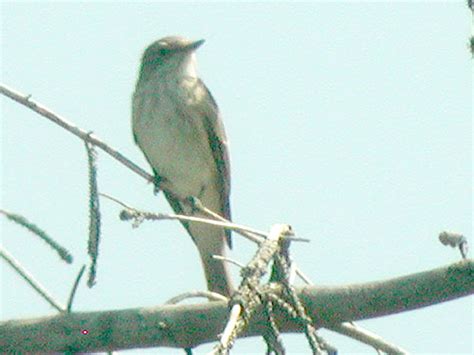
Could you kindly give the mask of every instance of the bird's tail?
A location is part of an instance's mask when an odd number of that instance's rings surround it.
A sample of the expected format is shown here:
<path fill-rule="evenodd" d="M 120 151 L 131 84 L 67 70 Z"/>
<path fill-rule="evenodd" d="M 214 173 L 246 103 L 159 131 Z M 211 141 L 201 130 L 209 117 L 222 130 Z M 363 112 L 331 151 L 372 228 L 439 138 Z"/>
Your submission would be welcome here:
<path fill-rule="evenodd" d="M 217 260 L 212 258 L 212 256 L 206 255 L 201 254 L 201 258 L 209 291 L 216 292 L 225 296 L 230 297 L 233 291 L 233 288 L 227 265 L 225 261 Z"/>
<path fill-rule="evenodd" d="M 216 292 L 225 296 L 230 296 L 233 291 L 233 287 L 228 268 L 228 262 L 213 258 L 213 255 L 225 256 L 226 248 L 226 238 L 224 230 L 222 228 L 199 223 L 189 223 L 189 229 L 198 248 L 203 266 L 208 288 L 211 292 Z"/>
<path fill-rule="evenodd" d="M 207 286 L 209 290 L 226 296 L 230 296 L 234 290 L 228 268 L 228 262 L 220 260 L 214 259 L 213 255 L 225 256 L 229 237 L 223 228 L 214 226 L 207 224 L 196 222 L 180 221 L 191 236 L 199 252 L 204 270 L 205 275 L 207 282 Z M 179 214 L 187 214 L 207 218 L 197 213 L 195 213 L 185 206 L 181 205 L 178 200 L 174 199 L 169 193 L 164 192 L 174 211 Z M 211 198 L 204 201 L 210 208 L 214 207 L 214 210 L 218 210 L 217 205 L 219 202 L 212 205 L 215 200 Z"/>

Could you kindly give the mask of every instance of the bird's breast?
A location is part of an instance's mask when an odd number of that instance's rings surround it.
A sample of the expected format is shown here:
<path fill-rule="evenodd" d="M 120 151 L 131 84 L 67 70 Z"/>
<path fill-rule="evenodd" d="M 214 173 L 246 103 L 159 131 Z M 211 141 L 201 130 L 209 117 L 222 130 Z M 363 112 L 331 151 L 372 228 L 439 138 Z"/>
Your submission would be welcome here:
<path fill-rule="evenodd" d="M 135 92 L 133 106 L 133 127 L 137 142 L 152 166 L 159 175 L 169 180 L 174 186 L 177 193 L 185 195 L 197 195 L 204 185 L 216 178 L 217 170 L 213 158 L 204 124 L 203 110 L 199 110 L 199 92 L 194 92 L 192 81 L 185 81 L 178 85 L 169 82 L 151 87 L 146 87 Z"/>

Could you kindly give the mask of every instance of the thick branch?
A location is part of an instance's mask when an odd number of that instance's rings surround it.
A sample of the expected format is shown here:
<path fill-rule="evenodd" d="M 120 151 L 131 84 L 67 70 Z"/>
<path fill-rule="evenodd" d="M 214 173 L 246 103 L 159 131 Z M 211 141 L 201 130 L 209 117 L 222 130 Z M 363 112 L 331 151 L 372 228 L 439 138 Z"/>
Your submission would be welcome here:
<path fill-rule="evenodd" d="M 226 302 L 212 302 L 196 305 L 164 306 L 148 308 L 100 312 L 83 312 L 28 320 L 8 321 L 0 323 L 0 352 L 25 352 L 29 351 L 52 352 L 77 351 L 85 352 L 162 346 L 177 347 L 193 347 L 203 343 L 215 341 L 222 330 L 227 319 L 228 311 Z M 466 260 L 448 266 L 385 281 L 338 287 L 305 287 L 297 290 L 309 315 L 313 320 L 316 327 L 324 327 L 347 321 L 366 319 L 415 309 L 462 297 L 474 293 L 474 260 Z M 283 332 L 303 332 L 302 327 L 293 320 L 289 319 L 275 307 L 279 329 Z M 260 334 L 267 326 L 267 319 L 263 316 L 264 312 L 257 312 L 244 336 L 252 336 Z M 87 335 L 83 334 L 82 330 L 87 330 Z"/>

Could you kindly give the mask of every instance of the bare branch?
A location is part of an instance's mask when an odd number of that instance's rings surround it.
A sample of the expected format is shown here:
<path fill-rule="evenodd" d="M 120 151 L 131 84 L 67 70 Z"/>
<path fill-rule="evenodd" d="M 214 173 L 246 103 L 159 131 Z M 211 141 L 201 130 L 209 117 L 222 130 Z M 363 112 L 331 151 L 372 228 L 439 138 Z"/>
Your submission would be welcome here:
<path fill-rule="evenodd" d="M 2 247 L 0 247 L 0 256 L 32 287 L 35 291 L 53 307 L 60 312 L 66 312 L 66 308 L 58 303 L 38 281 L 36 281 L 32 275 L 20 265 L 18 261 L 6 250 Z M 2 348 L 0 345 L 0 349 Z"/>
<path fill-rule="evenodd" d="M 267 239 L 261 243 L 258 250 L 252 259 L 248 264 L 241 272 L 243 279 L 238 289 L 232 297 L 233 304 L 229 318 L 220 341 L 213 350 L 211 354 L 226 354 L 230 349 L 236 337 L 247 327 L 248 323 L 257 312 L 257 308 L 261 306 L 262 300 L 258 291 L 258 287 L 264 274 L 267 272 L 268 265 L 280 248 L 280 240 L 287 236 L 294 235 L 289 225 L 273 225 Z"/>
<path fill-rule="evenodd" d="M 228 307 L 226 302 L 209 302 L 209 303 L 175 306 L 164 306 L 100 312 L 82 312 L 28 320 L 8 321 L 0 323 L 0 349 L 5 352 L 63 352 L 73 346 L 76 352 L 87 352 L 163 346 L 182 348 L 191 348 L 203 343 L 215 341 L 216 337 L 222 330 L 228 316 Z M 465 260 L 438 269 L 417 273 L 394 279 L 370 283 L 337 287 L 304 287 L 295 289 L 316 328 L 322 327 L 329 328 L 343 322 L 365 319 L 403 312 L 466 296 L 474 293 L 474 260 Z M 281 332 L 303 332 L 301 324 L 289 317 L 275 304 L 275 320 Z M 243 336 L 261 335 L 268 327 L 268 318 L 262 308 L 262 312 L 256 312 Z M 87 341 L 84 341 L 81 329 L 88 329 Z M 207 319 L 204 327 L 202 319 Z"/>
<path fill-rule="evenodd" d="M 58 125 L 64 128 L 68 131 L 81 139 L 98 147 L 139 175 L 152 183 L 154 180 L 153 176 L 148 173 L 137 165 L 132 162 L 118 151 L 108 145 L 93 134 L 78 127 L 68 121 L 63 117 L 55 113 L 46 107 L 32 100 L 31 99 L 31 95 L 24 95 L 0 83 L 0 93 L 25 106 L 29 108 L 42 116 L 47 118 Z"/>

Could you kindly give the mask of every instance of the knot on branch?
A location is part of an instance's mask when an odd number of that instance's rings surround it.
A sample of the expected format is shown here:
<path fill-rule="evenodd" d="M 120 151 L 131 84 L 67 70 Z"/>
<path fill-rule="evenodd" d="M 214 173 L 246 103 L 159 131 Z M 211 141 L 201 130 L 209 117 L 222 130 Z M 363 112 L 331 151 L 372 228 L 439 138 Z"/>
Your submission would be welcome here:
<path fill-rule="evenodd" d="M 271 228 L 269 236 L 261 244 L 256 254 L 248 264 L 241 272 L 243 279 L 238 289 L 232 298 L 231 302 L 232 306 L 231 315 L 220 341 L 214 353 L 224 354 L 228 352 L 236 338 L 247 326 L 252 318 L 262 306 L 268 319 L 268 327 L 263 335 L 268 347 L 268 353 L 284 354 L 284 348 L 279 335 L 278 326 L 274 316 L 274 306 L 278 305 L 284 312 L 292 317 L 300 320 L 314 354 L 320 354 L 325 347 L 317 335 L 311 321 L 291 284 L 291 261 L 289 255 L 290 237 L 294 233 L 289 225 L 276 225 Z M 262 284 L 261 279 L 267 273 L 267 269 L 271 261 L 273 261 L 272 276 L 267 284 Z"/>

